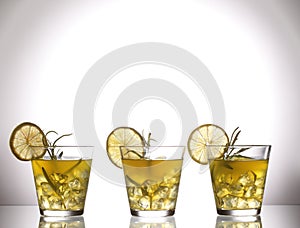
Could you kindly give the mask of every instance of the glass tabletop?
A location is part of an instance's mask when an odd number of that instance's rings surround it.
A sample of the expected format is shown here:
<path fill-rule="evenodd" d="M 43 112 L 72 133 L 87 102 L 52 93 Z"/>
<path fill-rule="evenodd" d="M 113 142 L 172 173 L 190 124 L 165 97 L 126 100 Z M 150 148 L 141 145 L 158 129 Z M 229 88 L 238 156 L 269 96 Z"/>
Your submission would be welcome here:
<path fill-rule="evenodd" d="M 300 205 L 264 205 L 261 215 L 257 217 L 249 217 L 245 218 L 222 216 L 201 209 L 198 211 L 194 209 L 189 211 L 185 210 L 185 211 L 178 210 L 175 216 L 159 218 L 146 218 L 132 217 L 128 211 L 123 212 L 117 209 L 114 212 L 92 207 L 87 208 L 83 216 L 59 218 L 60 217 L 41 217 L 39 213 L 38 207 L 33 205 L 34 206 L 0 206 L 0 215 L 1 227 L 31 227 L 43 228 L 58 227 L 64 227 L 81 228 L 85 227 L 89 228 L 98 227 L 120 227 L 139 228 L 150 227 L 154 228 L 161 227 L 173 228 L 194 227 L 215 227 L 219 228 L 232 227 L 254 227 L 275 228 L 279 227 L 296 228 L 300 228 Z M 234 225 L 240 224 L 242 226 L 234 226 Z"/>

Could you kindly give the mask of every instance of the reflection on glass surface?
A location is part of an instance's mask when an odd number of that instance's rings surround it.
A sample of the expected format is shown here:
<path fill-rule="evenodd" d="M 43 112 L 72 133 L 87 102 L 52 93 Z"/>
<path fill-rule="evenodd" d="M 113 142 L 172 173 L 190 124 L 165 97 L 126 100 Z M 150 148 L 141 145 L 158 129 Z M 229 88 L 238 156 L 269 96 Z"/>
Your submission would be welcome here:
<path fill-rule="evenodd" d="M 172 216 L 168 217 L 161 217 L 153 218 L 155 217 L 150 218 L 140 217 L 132 217 L 131 219 L 129 228 L 176 228 L 175 218 Z"/>
<path fill-rule="evenodd" d="M 240 216 L 218 216 L 216 220 L 216 228 L 262 228 L 262 225 L 260 216 L 248 216 L 244 217 Z"/>
<path fill-rule="evenodd" d="M 75 216 L 73 217 L 40 217 L 39 225 L 38 228 L 85 228 L 84 218 L 81 216 Z"/>

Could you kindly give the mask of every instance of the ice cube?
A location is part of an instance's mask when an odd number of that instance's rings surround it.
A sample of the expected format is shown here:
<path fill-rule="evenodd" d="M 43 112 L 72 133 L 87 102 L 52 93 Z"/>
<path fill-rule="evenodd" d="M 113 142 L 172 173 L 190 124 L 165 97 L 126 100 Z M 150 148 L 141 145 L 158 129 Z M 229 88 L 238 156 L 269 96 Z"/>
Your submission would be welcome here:
<path fill-rule="evenodd" d="M 221 187 L 223 188 L 218 189 L 217 193 L 217 197 L 222 198 L 231 193 L 230 192 L 226 187 Z"/>
<path fill-rule="evenodd" d="M 55 210 L 56 209 L 60 210 L 65 208 L 64 207 L 64 206 L 62 201 L 60 197 L 54 196 L 50 196 L 48 199 L 50 206 L 50 208 Z"/>
<path fill-rule="evenodd" d="M 41 196 L 40 199 L 40 205 L 42 209 L 49 209 L 50 207 L 49 200 L 48 202 L 48 197 L 44 196 Z"/>
<path fill-rule="evenodd" d="M 127 187 L 127 190 L 129 197 L 139 197 L 143 196 L 142 189 L 139 187 Z"/>
<path fill-rule="evenodd" d="M 74 172 L 74 176 L 78 178 L 83 182 L 81 183 L 85 183 L 89 178 L 89 172 L 86 168 L 85 170 L 79 169 L 75 169 Z"/>
<path fill-rule="evenodd" d="M 165 199 L 164 204 L 164 209 L 167 210 L 174 209 L 175 207 L 175 200 L 173 199 Z"/>
<path fill-rule="evenodd" d="M 138 204 L 139 202 L 139 206 L 143 209 L 149 209 L 150 207 L 150 197 L 148 196 L 144 196 L 140 198 Z"/>
<path fill-rule="evenodd" d="M 226 208 L 224 209 L 229 209 L 234 208 L 238 205 L 237 204 L 239 198 L 234 196 L 227 195 L 226 197 L 222 198 L 222 205 L 223 203 L 222 207 Z"/>
<path fill-rule="evenodd" d="M 223 174 L 219 176 L 218 181 L 219 183 L 232 184 L 233 180 L 232 175 L 230 174 L 225 174 L 227 175 Z"/>
<path fill-rule="evenodd" d="M 246 186 L 248 184 L 248 180 L 247 176 L 243 175 L 241 176 L 240 177 L 237 181 L 237 182 L 243 186 Z"/>
<path fill-rule="evenodd" d="M 176 198 L 178 193 L 178 185 L 176 184 L 174 185 L 170 188 L 169 195 L 168 197 L 172 199 Z"/>
<path fill-rule="evenodd" d="M 65 202 L 66 209 L 67 208 L 74 208 L 77 204 L 77 200 L 76 202 L 75 198 L 69 197 Z"/>
<path fill-rule="evenodd" d="M 259 208 L 261 204 L 258 200 L 251 198 L 252 199 L 248 199 L 247 201 L 249 208 Z"/>
<path fill-rule="evenodd" d="M 237 208 L 240 209 L 247 209 L 248 207 L 248 203 L 246 199 L 242 198 L 238 198 L 237 204 Z"/>
<path fill-rule="evenodd" d="M 166 198 L 168 196 L 169 188 L 167 187 L 161 186 L 163 187 L 159 187 L 155 193 L 155 195 L 157 195 L 161 198 Z"/>
<path fill-rule="evenodd" d="M 255 185 L 258 187 L 262 187 L 260 188 L 264 187 L 265 178 L 263 176 L 262 178 L 258 178 L 255 182 Z"/>
<path fill-rule="evenodd" d="M 64 198 L 66 198 L 70 197 L 70 196 L 72 193 L 71 189 L 67 189 L 67 190 L 62 193 L 64 194 L 62 194 Z"/>
<path fill-rule="evenodd" d="M 154 196 L 152 199 L 152 209 L 157 210 L 159 210 L 163 208 L 164 200 L 165 199 L 158 197 L 160 196 Z"/>
<path fill-rule="evenodd" d="M 235 185 L 231 185 L 229 188 L 230 194 L 234 196 L 241 197 L 244 195 L 244 190 L 243 186 L 242 186 L 239 184 L 233 184 Z"/>
<path fill-rule="evenodd" d="M 157 190 L 158 186 L 157 182 L 152 180 L 148 180 L 144 181 L 142 185 L 142 189 L 148 193 L 148 194 L 152 194 L 153 193 Z"/>
<path fill-rule="evenodd" d="M 68 186 L 73 190 L 80 190 L 81 188 L 81 183 L 79 179 L 77 178 L 74 179 L 70 181 L 69 180 Z"/>
<path fill-rule="evenodd" d="M 264 188 L 257 187 L 256 189 L 255 196 L 254 194 L 255 198 L 260 199 L 262 199 L 263 198 Z"/>
<path fill-rule="evenodd" d="M 49 196 L 53 194 L 54 192 L 54 191 L 51 186 L 48 182 L 42 182 L 41 184 L 43 195 Z"/>
<path fill-rule="evenodd" d="M 253 197 L 256 191 L 256 187 L 257 186 L 253 185 L 248 187 L 247 188 L 245 192 L 244 197 L 248 198 Z"/>
<path fill-rule="evenodd" d="M 254 183 L 256 179 L 256 174 L 252 171 L 248 171 L 248 172 L 241 175 L 237 181 L 237 182 L 243 186 L 251 185 L 254 184 Z"/>
<path fill-rule="evenodd" d="M 172 176 L 164 176 L 163 180 L 160 185 L 163 186 L 167 186 L 178 183 L 177 178 Z"/>

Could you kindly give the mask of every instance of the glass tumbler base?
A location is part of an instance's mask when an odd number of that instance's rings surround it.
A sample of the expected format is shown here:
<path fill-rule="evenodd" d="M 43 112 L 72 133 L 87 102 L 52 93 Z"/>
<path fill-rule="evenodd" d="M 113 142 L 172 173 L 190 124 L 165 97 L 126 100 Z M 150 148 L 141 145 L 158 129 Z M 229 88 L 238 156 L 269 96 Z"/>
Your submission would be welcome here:
<path fill-rule="evenodd" d="M 162 217 L 171 216 L 175 214 L 175 210 L 169 210 L 153 211 L 142 211 L 132 210 L 131 208 L 131 214 L 132 216 L 147 217 Z"/>
<path fill-rule="evenodd" d="M 238 216 L 256 216 L 260 214 L 261 210 L 262 209 L 247 209 L 235 210 L 231 210 L 217 209 L 217 213 L 220 215 Z"/>
<path fill-rule="evenodd" d="M 60 217 L 77 216 L 81 215 L 83 214 L 83 210 L 70 211 L 58 210 L 44 210 L 40 209 L 40 214 L 43 216 Z"/>

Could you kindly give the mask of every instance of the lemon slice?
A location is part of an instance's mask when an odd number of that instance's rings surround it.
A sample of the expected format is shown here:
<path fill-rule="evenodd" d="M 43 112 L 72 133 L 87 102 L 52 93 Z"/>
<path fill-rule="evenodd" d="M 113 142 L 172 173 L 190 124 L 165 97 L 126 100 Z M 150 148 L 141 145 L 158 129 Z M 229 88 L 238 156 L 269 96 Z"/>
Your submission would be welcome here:
<path fill-rule="evenodd" d="M 138 158 L 143 157 L 144 153 L 144 151 L 143 147 L 145 146 L 143 138 L 135 129 L 128 127 L 121 127 L 114 129 L 109 135 L 107 139 L 106 146 L 107 153 L 109 158 L 113 164 L 120 168 L 122 168 L 122 166 L 120 146 L 126 146 L 130 151 L 130 147 L 137 147 L 132 149 L 135 153 L 129 153 L 122 155 L 126 157 L 134 156 Z"/>
<path fill-rule="evenodd" d="M 28 122 L 24 122 L 16 127 L 11 134 L 9 144 L 10 142 L 10 148 L 14 155 L 20 160 L 24 161 L 28 161 L 37 158 L 39 158 L 43 157 L 46 152 L 46 149 L 44 148 L 45 144 L 44 142 L 45 136 L 42 130 L 36 125 L 32 123 Z"/>
<path fill-rule="evenodd" d="M 198 127 L 192 131 L 189 137 L 188 142 L 188 149 L 189 153 L 193 160 L 199 163 L 204 165 L 208 164 L 207 145 L 225 145 L 229 143 L 229 140 L 227 135 L 225 131 L 220 127 L 216 125 L 212 124 L 206 124 Z M 212 148 L 211 147 L 210 152 L 212 152 L 216 158 L 221 156 L 223 155 L 223 151 L 216 147 L 217 148 Z"/>

